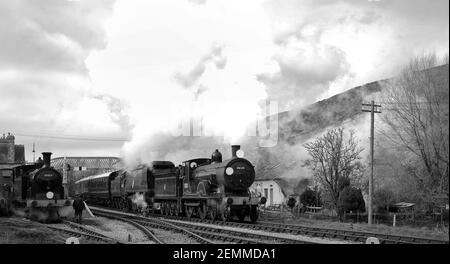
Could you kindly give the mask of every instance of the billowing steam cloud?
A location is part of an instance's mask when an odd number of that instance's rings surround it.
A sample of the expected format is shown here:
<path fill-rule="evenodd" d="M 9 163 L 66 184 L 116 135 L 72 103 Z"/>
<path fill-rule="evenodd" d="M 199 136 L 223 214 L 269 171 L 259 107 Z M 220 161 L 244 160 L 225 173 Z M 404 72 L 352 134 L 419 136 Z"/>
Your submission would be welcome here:
<path fill-rule="evenodd" d="M 202 5 L 206 3 L 208 1 L 206 0 L 187 0 L 190 2 L 198 5 Z"/>
<path fill-rule="evenodd" d="M 113 96 L 106 94 L 102 94 L 98 95 L 95 95 L 94 98 L 100 100 L 106 104 L 110 112 L 111 119 L 117 124 L 119 125 L 122 130 L 122 131 L 129 132 L 132 130 L 133 126 L 131 122 L 130 117 L 128 113 L 128 109 L 126 103 L 119 99 Z"/>
<path fill-rule="evenodd" d="M 217 69 L 224 69 L 227 61 L 226 57 L 222 54 L 223 50 L 223 46 L 213 45 L 209 53 L 203 56 L 194 67 L 188 72 L 183 74 L 179 72 L 175 73 L 174 77 L 178 84 L 187 89 L 191 87 L 199 81 L 200 77 L 205 73 L 207 63 L 212 62 L 214 63 Z"/>
<path fill-rule="evenodd" d="M 145 210 L 148 206 L 147 202 L 145 200 L 145 196 L 143 194 L 139 193 L 135 193 L 132 197 L 131 199 L 132 203 L 136 205 L 137 208 L 142 211 Z"/>
<path fill-rule="evenodd" d="M 307 106 L 319 100 L 329 97 L 356 86 L 395 75 L 395 71 L 417 51 L 429 48 L 429 43 L 440 43 L 438 49 L 448 45 L 448 35 L 431 29 L 447 24 L 442 22 L 443 15 L 439 4 L 424 4 L 415 0 L 411 5 L 402 0 L 376 2 L 347 0 L 341 1 L 288 0 L 284 1 L 207 1 L 183 1 L 175 7 L 164 1 L 138 1 L 132 4 L 126 1 L 118 1 L 109 31 L 108 50 L 97 53 L 97 63 L 90 67 L 93 77 L 94 85 L 127 102 L 130 107 L 129 115 L 133 124 L 130 141 L 123 146 L 124 157 L 131 163 L 148 162 L 154 159 L 169 159 L 176 162 L 196 156 L 206 157 L 217 147 L 226 155 L 228 149 L 225 145 L 242 136 L 251 122 L 263 117 L 261 106 L 265 100 L 277 100 L 281 110 L 293 110 L 280 113 L 280 139 L 276 148 L 259 148 L 256 138 L 240 142 L 248 157 L 262 168 L 278 166 L 274 169 L 262 169 L 263 173 L 294 178 L 303 173 L 300 162 L 305 156 L 302 143 L 332 127 L 348 123 L 355 127 L 363 124 L 359 130 L 365 129 L 367 116 L 360 113 L 361 102 L 369 97 L 350 94 L 335 104 L 319 103 L 317 108 Z M 199 119 L 202 129 L 212 131 L 213 136 L 193 133 Z M 423 8 L 440 18 L 415 20 L 415 16 L 423 16 Z M 189 133 L 182 136 L 169 132 L 178 126 Z M 427 23 L 425 31 L 404 30 Z M 414 40 L 415 45 L 405 46 L 406 39 Z M 358 138 L 367 140 L 367 133 L 361 133 Z M 407 10 L 404 6 L 415 7 Z"/>
<path fill-rule="evenodd" d="M 275 56 L 275 60 L 279 67 L 279 71 L 272 74 L 259 74 L 257 79 L 266 85 L 269 98 L 278 101 L 282 109 L 290 109 L 294 107 L 304 106 L 314 100 L 323 92 L 328 90 L 331 83 L 348 73 L 349 65 L 345 58 L 343 51 L 330 46 L 320 48 L 316 47 L 310 47 L 310 50 L 297 49 L 289 47 L 285 54 Z"/>

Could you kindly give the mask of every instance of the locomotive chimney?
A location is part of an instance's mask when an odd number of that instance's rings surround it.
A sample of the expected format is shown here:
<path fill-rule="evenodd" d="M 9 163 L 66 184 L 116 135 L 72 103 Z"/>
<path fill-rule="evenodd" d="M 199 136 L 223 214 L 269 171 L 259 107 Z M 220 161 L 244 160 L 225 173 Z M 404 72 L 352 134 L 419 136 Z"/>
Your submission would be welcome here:
<path fill-rule="evenodd" d="M 232 150 L 232 158 L 236 158 L 237 157 L 236 152 L 240 149 L 240 145 L 233 145 L 231 146 Z"/>
<path fill-rule="evenodd" d="M 50 167 L 51 159 L 51 157 L 52 153 L 50 152 L 44 152 L 42 153 L 43 157 L 44 167 Z"/>

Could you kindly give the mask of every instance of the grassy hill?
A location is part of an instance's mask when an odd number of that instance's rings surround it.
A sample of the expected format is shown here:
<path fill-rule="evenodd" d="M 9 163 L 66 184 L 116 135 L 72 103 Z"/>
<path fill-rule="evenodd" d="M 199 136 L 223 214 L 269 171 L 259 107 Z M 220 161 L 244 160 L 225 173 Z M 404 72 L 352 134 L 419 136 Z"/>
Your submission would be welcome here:
<path fill-rule="evenodd" d="M 293 184 L 302 178 L 309 177 L 309 172 L 306 168 L 302 167 L 302 159 L 308 158 L 303 147 L 303 143 L 319 135 L 323 132 L 332 127 L 343 126 L 347 128 L 357 129 L 363 125 L 368 128 L 368 124 L 363 123 L 369 115 L 361 111 L 361 107 L 362 103 L 372 100 L 377 100 L 383 92 L 383 87 L 390 79 L 368 83 L 351 89 L 344 92 L 312 104 L 304 108 L 282 112 L 278 114 L 279 130 L 278 144 L 274 147 L 268 148 L 257 148 L 256 153 L 251 156 L 257 157 L 256 162 L 257 178 L 275 178 L 279 177 L 288 179 Z M 445 80 L 444 76 L 448 75 L 450 65 L 446 64 L 441 66 L 428 69 L 431 73 L 432 79 Z M 363 141 L 362 143 L 363 147 L 369 148 L 363 144 L 366 144 L 369 134 L 362 130 L 360 137 Z"/>

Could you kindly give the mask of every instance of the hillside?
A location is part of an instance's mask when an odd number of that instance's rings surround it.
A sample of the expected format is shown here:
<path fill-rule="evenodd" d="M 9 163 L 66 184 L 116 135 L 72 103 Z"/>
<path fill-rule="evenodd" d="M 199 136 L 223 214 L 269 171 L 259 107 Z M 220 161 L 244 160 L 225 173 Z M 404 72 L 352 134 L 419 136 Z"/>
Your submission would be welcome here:
<path fill-rule="evenodd" d="M 257 158 L 257 177 L 270 179 L 275 178 L 284 178 L 294 184 L 302 178 L 309 177 L 307 169 L 301 166 L 302 160 L 308 157 L 302 145 L 306 141 L 313 138 L 330 127 L 342 126 L 358 130 L 362 127 L 365 129 L 369 125 L 362 122 L 370 115 L 361 111 L 361 106 L 363 102 L 376 101 L 383 91 L 383 85 L 390 80 L 388 79 L 365 84 L 357 87 L 352 88 L 344 92 L 312 104 L 302 109 L 296 109 L 289 111 L 278 113 L 279 127 L 279 138 L 278 143 L 275 147 L 267 148 L 258 148 L 255 154 Z M 444 76 L 448 75 L 449 65 L 448 64 L 436 67 L 430 69 L 432 78 L 438 80 L 445 80 Z M 360 138 L 363 139 L 362 146 L 367 142 L 368 134 L 366 131 L 356 131 L 361 133 Z"/>

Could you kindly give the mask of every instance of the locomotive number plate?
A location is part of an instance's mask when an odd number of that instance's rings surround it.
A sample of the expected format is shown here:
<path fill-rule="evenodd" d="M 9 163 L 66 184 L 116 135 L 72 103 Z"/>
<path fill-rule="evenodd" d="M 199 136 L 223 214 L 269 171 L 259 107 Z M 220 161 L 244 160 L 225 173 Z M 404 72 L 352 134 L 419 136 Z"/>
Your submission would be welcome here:
<path fill-rule="evenodd" d="M 54 175 L 52 174 L 44 174 L 44 177 L 52 177 Z"/>

